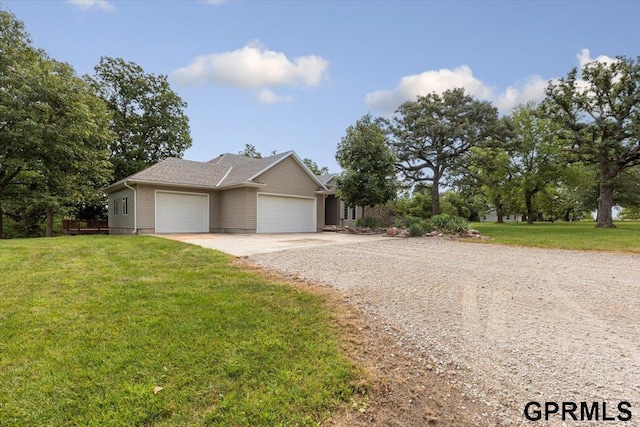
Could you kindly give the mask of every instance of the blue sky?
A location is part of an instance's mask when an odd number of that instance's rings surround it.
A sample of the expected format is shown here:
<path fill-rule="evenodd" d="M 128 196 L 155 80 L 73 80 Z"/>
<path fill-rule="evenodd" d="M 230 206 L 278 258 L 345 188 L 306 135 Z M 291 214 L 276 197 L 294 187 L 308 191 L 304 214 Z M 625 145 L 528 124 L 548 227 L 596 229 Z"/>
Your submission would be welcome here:
<path fill-rule="evenodd" d="M 504 113 L 521 101 L 540 99 L 547 80 L 563 76 L 584 61 L 623 55 L 636 58 L 640 53 L 640 1 L 613 2 L 547 1 L 532 2 L 436 1 L 385 2 L 349 1 L 129 1 L 83 0 L 56 1 L 0 0 L 1 4 L 24 22 L 36 45 L 55 59 L 70 63 L 79 74 L 91 73 L 103 54 L 139 63 L 147 72 L 168 75 L 172 88 L 187 102 L 194 146 L 185 153 L 185 159 L 205 161 L 225 152 L 237 153 L 249 142 L 262 152 L 295 150 L 301 158 L 307 157 L 336 172 L 335 149 L 348 126 L 367 113 L 390 116 L 400 103 L 418 95 L 463 85 L 475 97 L 492 101 Z"/>

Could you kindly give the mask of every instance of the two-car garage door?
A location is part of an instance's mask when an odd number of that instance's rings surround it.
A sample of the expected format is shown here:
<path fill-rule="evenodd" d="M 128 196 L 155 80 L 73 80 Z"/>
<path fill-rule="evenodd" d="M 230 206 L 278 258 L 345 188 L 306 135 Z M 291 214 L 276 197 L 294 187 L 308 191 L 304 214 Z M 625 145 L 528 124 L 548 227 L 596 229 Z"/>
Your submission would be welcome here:
<path fill-rule="evenodd" d="M 209 198 L 207 194 L 180 192 L 156 191 L 155 228 L 156 233 L 209 233 Z M 257 199 L 257 233 L 317 232 L 316 198 L 278 196 L 274 195 L 258 194 Z"/>
<path fill-rule="evenodd" d="M 257 233 L 275 233 L 298 232 L 317 232 L 316 200 L 314 198 L 292 197 L 258 194 L 257 219 Z"/>
<path fill-rule="evenodd" d="M 155 225 L 156 233 L 209 233 L 209 200 L 207 194 L 156 191 L 156 212 Z"/>

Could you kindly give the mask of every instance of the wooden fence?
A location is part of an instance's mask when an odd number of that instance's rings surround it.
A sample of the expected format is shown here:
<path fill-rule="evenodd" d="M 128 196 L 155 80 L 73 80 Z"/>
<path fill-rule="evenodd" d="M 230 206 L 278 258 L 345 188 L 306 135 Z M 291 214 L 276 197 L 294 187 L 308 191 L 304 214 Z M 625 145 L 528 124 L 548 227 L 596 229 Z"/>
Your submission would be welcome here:
<path fill-rule="evenodd" d="M 73 235 L 82 234 L 109 234 L 108 221 L 104 220 L 72 220 L 64 219 L 62 223 L 63 232 L 69 234 Z"/>

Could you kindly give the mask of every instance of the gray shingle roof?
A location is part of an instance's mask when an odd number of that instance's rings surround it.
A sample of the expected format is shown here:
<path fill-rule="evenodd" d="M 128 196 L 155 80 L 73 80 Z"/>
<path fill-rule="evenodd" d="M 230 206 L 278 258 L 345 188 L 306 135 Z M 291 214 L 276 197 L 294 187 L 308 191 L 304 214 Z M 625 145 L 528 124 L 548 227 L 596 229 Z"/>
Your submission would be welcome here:
<path fill-rule="evenodd" d="M 226 172 L 224 168 L 217 167 L 206 163 L 173 158 L 167 158 L 159 163 L 130 176 L 125 180 L 176 184 L 183 185 L 191 185 L 201 187 L 215 187 L 223 177 Z"/>
<path fill-rule="evenodd" d="M 295 155 L 293 151 L 283 153 L 261 159 L 257 159 L 233 154 L 224 154 L 207 162 L 201 162 L 172 158 L 168 158 L 155 165 L 143 170 L 107 187 L 106 191 L 128 181 L 135 182 L 147 182 L 170 185 L 189 186 L 204 188 L 226 188 L 246 184 L 256 184 L 253 180 L 259 174 L 273 166 L 288 156 Z"/>
<path fill-rule="evenodd" d="M 337 173 L 331 173 L 333 174 L 329 174 L 319 175 L 318 178 L 325 186 L 334 178 L 340 174 Z"/>

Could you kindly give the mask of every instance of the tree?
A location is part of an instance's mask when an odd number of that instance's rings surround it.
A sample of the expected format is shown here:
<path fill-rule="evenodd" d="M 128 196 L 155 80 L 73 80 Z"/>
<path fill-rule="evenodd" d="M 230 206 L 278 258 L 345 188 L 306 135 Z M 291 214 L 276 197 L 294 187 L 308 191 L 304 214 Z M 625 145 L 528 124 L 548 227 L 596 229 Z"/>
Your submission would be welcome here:
<path fill-rule="evenodd" d="M 0 238 L 3 237 L 4 202 L 15 197 L 15 188 L 13 184 L 16 177 L 25 167 L 28 163 L 36 160 L 35 141 L 30 137 L 37 127 L 37 123 L 31 101 L 35 98 L 34 84 L 38 82 L 35 76 L 38 70 L 38 63 L 43 53 L 32 47 L 31 42 L 22 22 L 9 12 L 0 9 Z"/>
<path fill-rule="evenodd" d="M 446 91 L 441 95 L 434 93 L 424 96 L 418 96 L 416 100 L 406 102 L 397 109 L 390 125 L 390 130 L 392 137 L 389 146 L 397 158 L 396 167 L 408 183 L 413 184 L 424 182 L 430 183 L 433 215 L 440 213 L 439 192 L 449 171 L 454 169 L 463 156 L 471 147 L 481 145 L 490 141 L 499 123 L 497 109 L 487 102 L 477 100 L 466 94 L 462 88 Z"/>
<path fill-rule="evenodd" d="M 327 166 L 319 167 L 316 162 L 308 158 L 303 158 L 303 162 L 311 172 L 318 176 L 328 174 L 329 170 Z"/>
<path fill-rule="evenodd" d="M 396 182 L 394 162 L 394 156 L 388 148 L 385 133 L 379 124 L 373 121 L 370 115 L 365 115 L 353 125 L 348 127 L 346 133 L 337 147 L 336 159 L 343 171 L 337 179 L 337 189 L 338 197 L 350 206 L 363 206 L 363 217 L 365 207 L 384 203 L 396 197 Z"/>
<path fill-rule="evenodd" d="M 547 113 L 565 129 L 564 137 L 565 149 L 569 151 L 585 162 L 597 164 L 599 191 L 596 227 L 613 227 L 612 211 L 615 181 L 621 172 L 640 164 L 640 56 L 635 60 L 620 56 L 610 63 L 596 61 L 585 64 L 582 70 L 582 80 L 578 79 L 577 69 L 573 69 L 567 76 L 549 84 L 546 90 L 546 103 Z"/>
<path fill-rule="evenodd" d="M 170 87 L 166 76 L 147 73 L 138 65 L 120 58 L 102 57 L 95 69 L 95 75 L 87 78 L 105 101 L 113 116 L 111 127 L 116 136 L 110 145 L 111 161 L 114 167 L 113 181 L 117 181 L 154 164 L 168 157 L 182 157 L 184 153 L 192 144 L 188 117 L 183 113 L 187 105 Z"/>
<path fill-rule="evenodd" d="M 554 122 L 542 116 L 532 102 L 516 107 L 512 113 L 513 132 L 509 146 L 510 154 L 518 168 L 519 183 L 524 199 L 527 215 L 527 224 L 533 224 L 535 215 L 534 202 L 534 197 L 559 178 L 566 162 L 561 161 L 562 148 L 558 139 L 559 132 L 558 125 Z"/>
<path fill-rule="evenodd" d="M 495 146 L 485 147 L 472 147 L 465 157 L 465 166 L 457 181 L 457 186 L 467 193 L 480 196 L 484 201 L 495 209 L 498 223 L 503 223 L 505 213 L 517 211 L 518 187 L 518 181 L 517 168 L 506 148 L 497 144 Z"/>
<path fill-rule="evenodd" d="M 96 189 L 111 176 L 106 143 L 112 136 L 108 129 L 109 116 L 102 101 L 85 81 L 78 77 L 69 65 L 50 59 L 43 51 L 33 48 L 21 22 L 9 13 L 0 10 L 0 88 L 0 189 L 0 238 L 3 232 L 2 219 L 5 214 L 26 222 L 28 229 L 34 230 L 37 223 L 47 217 L 47 236 L 52 234 L 51 226 L 55 212 L 81 200 L 86 200 L 96 196 Z"/>
<path fill-rule="evenodd" d="M 254 145 L 250 144 L 245 144 L 245 148 L 242 150 L 238 152 L 238 155 L 246 156 L 247 157 L 260 159 L 263 157 L 261 153 L 257 151 L 256 147 Z M 275 155 L 275 150 L 274 153 Z"/>
<path fill-rule="evenodd" d="M 247 157 L 259 159 L 263 158 L 263 155 L 258 151 L 257 150 L 255 146 L 251 144 L 245 144 L 245 148 L 242 150 L 238 152 L 238 155 L 246 156 Z M 272 150 L 269 155 L 269 156 L 273 156 L 277 154 L 277 150 Z"/>

